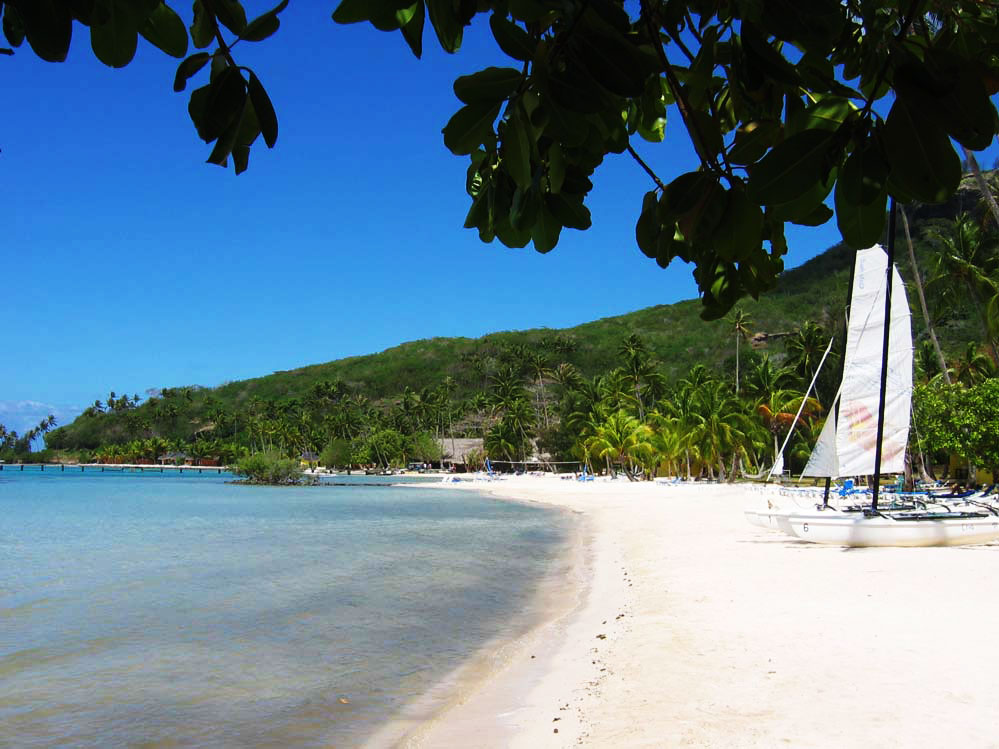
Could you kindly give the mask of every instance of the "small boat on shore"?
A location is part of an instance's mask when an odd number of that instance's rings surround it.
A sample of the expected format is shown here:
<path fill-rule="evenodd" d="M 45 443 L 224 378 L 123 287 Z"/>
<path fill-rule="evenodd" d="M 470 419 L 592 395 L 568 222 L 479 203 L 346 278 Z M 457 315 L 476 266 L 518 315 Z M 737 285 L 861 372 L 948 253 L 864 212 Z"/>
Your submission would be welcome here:
<path fill-rule="evenodd" d="M 988 543 L 999 538 L 999 513 L 983 511 L 932 511 L 928 510 L 910 511 L 877 511 L 865 510 L 850 512 L 829 509 L 821 512 L 805 513 L 789 513 L 781 519 L 792 535 L 806 541 L 855 547 L 882 546 L 912 547 L 917 546 L 950 546 Z"/>
<path fill-rule="evenodd" d="M 999 509 L 989 501 L 974 501 L 971 496 L 952 497 L 953 503 L 947 506 L 940 496 L 894 493 L 890 501 L 879 505 L 881 474 L 903 474 L 910 421 L 913 363 L 910 314 L 902 280 L 892 262 L 890 241 L 888 254 L 879 245 L 857 252 L 850 292 L 848 330 L 839 392 L 802 475 L 827 479 L 820 502 L 809 490 L 784 492 L 747 512 L 747 520 L 761 527 L 770 527 L 809 542 L 850 546 L 945 546 L 988 543 L 999 538 Z M 855 493 L 851 482 L 845 482 L 837 507 L 829 502 L 831 479 L 852 476 L 874 476 L 870 494 Z"/>

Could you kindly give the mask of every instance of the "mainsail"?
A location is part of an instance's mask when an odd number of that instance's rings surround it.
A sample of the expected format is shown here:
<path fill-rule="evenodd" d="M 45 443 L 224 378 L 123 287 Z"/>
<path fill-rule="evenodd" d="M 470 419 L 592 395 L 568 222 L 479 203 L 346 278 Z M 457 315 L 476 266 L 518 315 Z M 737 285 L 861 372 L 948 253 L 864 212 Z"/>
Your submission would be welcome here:
<path fill-rule="evenodd" d="M 859 251 L 856 256 L 842 380 L 838 397 L 838 417 L 829 417 L 802 476 L 833 476 L 869 475 L 875 473 L 875 461 L 887 280 L 887 256 L 879 244 L 869 249 Z M 893 289 L 891 305 L 887 367 L 887 383 L 881 469 L 882 474 L 902 472 L 908 435 L 912 387 L 912 348 L 910 314 L 904 286 L 897 270 L 893 267 Z"/>

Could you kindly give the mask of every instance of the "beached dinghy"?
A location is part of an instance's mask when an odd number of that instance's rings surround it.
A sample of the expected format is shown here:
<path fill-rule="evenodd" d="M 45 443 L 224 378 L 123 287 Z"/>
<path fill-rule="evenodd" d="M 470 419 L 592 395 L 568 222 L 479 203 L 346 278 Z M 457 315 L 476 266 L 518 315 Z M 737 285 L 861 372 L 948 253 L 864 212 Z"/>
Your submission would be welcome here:
<path fill-rule="evenodd" d="M 902 473 L 909 430 L 912 386 L 912 351 L 910 311 L 901 279 L 892 262 L 894 227 L 894 207 L 893 203 L 888 254 L 879 246 L 857 252 L 850 295 L 850 311 L 841 385 L 831 413 L 802 475 L 827 478 Z M 773 525 L 805 541 L 848 546 L 912 546 L 980 544 L 999 539 L 999 515 L 993 508 L 969 507 L 968 511 L 879 508 L 879 481 L 874 480 L 870 504 L 845 512 L 829 506 L 827 499 L 812 510 L 793 510 L 770 520 Z"/>
<path fill-rule="evenodd" d="M 999 538 L 999 515 L 987 512 L 888 512 L 872 514 L 866 512 L 850 513 L 830 509 L 822 512 L 788 514 L 784 521 L 793 535 L 807 541 L 856 547 L 877 546 L 949 546 L 987 543 Z"/>

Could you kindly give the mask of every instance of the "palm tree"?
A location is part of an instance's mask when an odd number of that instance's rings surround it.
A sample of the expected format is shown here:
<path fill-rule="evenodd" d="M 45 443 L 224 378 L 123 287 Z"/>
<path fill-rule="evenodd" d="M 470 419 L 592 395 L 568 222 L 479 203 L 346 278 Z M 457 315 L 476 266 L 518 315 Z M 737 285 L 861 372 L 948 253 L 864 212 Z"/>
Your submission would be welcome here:
<path fill-rule="evenodd" d="M 966 347 L 964 356 L 956 361 L 951 371 L 955 381 L 966 387 L 970 387 L 997 375 L 997 368 L 989 357 L 981 353 L 977 344 L 973 342 L 969 342 Z"/>
<path fill-rule="evenodd" d="M 982 325 L 983 339 L 987 341 L 990 355 L 994 363 L 999 364 L 999 348 L 992 333 L 997 326 L 990 324 L 989 310 L 991 299 L 999 294 L 999 285 L 991 276 L 996 260 L 987 252 L 994 242 L 974 219 L 966 213 L 960 213 L 953 222 L 941 227 L 933 227 L 926 234 L 938 249 L 933 276 L 928 285 L 939 290 L 942 298 L 955 300 L 968 299 L 977 311 Z"/>
<path fill-rule="evenodd" d="M 654 450 L 651 443 L 652 430 L 646 425 L 627 412 L 619 410 L 613 413 L 604 421 L 596 426 L 595 433 L 585 440 L 584 446 L 587 454 L 604 460 L 609 473 L 616 476 L 615 467 L 621 464 L 629 480 L 636 480 L 635 464 L 643 462 Z"/>
<path fill-rule="evenodd" d="M 623 357 L 624 363 L 621 370 L 630 382 L 634 395 L 634 400 L 637 405 L 638 416 L 640 420 L 644 420 L 644 406 L 641 394 L 641 386 L 643 381 L 655 371 L 655 366 L 652 360 L 651 354 L 641 340 L 635 333 L 627 337 L 618 348 L 618 354 Z"/>
<path fill-rule="evenodd" d="M 946 374 L 945 382 L 950 385 L 950 377 L 945 363 L 942 369 L 931 341 L 924 340 L 915 348 L 914 359 L 916 371 L 921 377 L 923 382 L 927 382 L 937 377 L 942 377 Z"/>
<path fill-rule="evenodd" d="M 760 418 L 764 427 L 771 433 L 773 441 L 773 461 L 776 462 L 779 451 L 779 437 L 787 434 L 789 430 L 795 427 L 795 420 L 798 410 L 802 406 L 803 394 L 793 390 L 778 390 L 769 394 L 767 399 L 758 403 L 756 411 Z M 807 398 L 804 402 L 804 407 L 802 411 L 802 418 L 807 421 L 818 415 L 823 408 L 815 398 Z"/>
<path fill-rule="evenodd" d="M 634 379 L 631 374 L 620 368 L 617 368 L 595 379 L 600 401 L 606 404 L 609 410 L 627 410 L 638 414 L 640 419 L 644 417 L 642 413 L 640 401 L 633 390 Z"/>
<path fill-rule="evenodd" d="M 775 365 L 768 353 L 764 354 L 756 364 L 748 371 L 744 384 L 746 394 L 758 402 L 767 400 L 771 394 L 777 391 L 789 389 L 794 383 L 795 375 L 793 371 L 786 367 Z"/>
<path fill-rule="evenodd" d="M 922 314 L 938 363 L 938 371 L 942 372 L 946 382 L 950 385 L 950 379 L 948 374 L 945 360 L 937 339 L 927 306 L 922 277 L 919 270 L 911 237 L 909 223 L 903 206 L 897 205 L 896 209 L 901 217 L 908 250 L 911 267 Z"/>
<path fill-rule="evenodd" d="M 785 366 L 795 371 L 801 379 L 801 384 L 806 387 L 811 381 L 817 371 L 828 342 L 828 333 L 814 321 L 806 320 L 798 329 L 785 339 L 785 345 L 788 355 Z"/>
<path fill-rule="evenodd" d="M 748 338 L 750 331 L 749 326 L 751 320 L 746 312 L 742 308 L 738 308 L 726 319 L 734 333 L 735 337 L 736 366 L 735 379 L 735 392 L 738 397 L 740 390 L 740 341 Z"/>
<path fill-rule="evenodd" d="M 549 416 L 548 412 L 547 399 L 544 386 L 544 378 L 548 373 L 548 357 L 543 353 L 537 352 L 527 354 L 527 364 L 529 368 L 529 372 L 536 378 L 539 390 L 539 397 L 541 408 L 539 408 L 539 418 L 543 413 L 543 421 L 546 428 L 549 426 Z"/>
<path fill-rule="evenodd" d="M 733 455 L 733 475 L 737 456 L 741 452 L 745 452 L 742 448 L 746 426 L 741 403 L 729 389 L 727 383 L 715 380 L 704 385 L 695 392 L 694 426 L 690 436 L 692 441 L 697 444 L 700 453 L 708 468 L 709 475 L 713 476 L 713 466 L 718 465 L 719 477 L 725 478 L 724 458 L 729 454 Z"/>

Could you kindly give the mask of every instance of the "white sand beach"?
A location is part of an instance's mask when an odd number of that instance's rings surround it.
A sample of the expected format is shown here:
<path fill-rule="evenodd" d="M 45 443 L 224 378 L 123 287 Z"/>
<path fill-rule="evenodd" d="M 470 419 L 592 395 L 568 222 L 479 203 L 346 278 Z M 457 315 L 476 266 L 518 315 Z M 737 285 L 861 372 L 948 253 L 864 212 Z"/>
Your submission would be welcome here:
<path fill-rule="evenodd" d="M 743 515 L 747 489 L 727 484 L 665 486 L 622 481 L 585 483 L 526 477 L 493 482 L 444 485 L 450 489 L 484 491 L 502 498 L 549 503 L 583 513 L 587 526 L 586 557 L 587 583 L 574 606 L 517 642 L 508 664 L 432 722 L 411 733 L 405 745 L 425 747 L 859 747 L 999 747 L 999 605 L 993 585 L 999 574 L 999 547 L 845 549 L 812 545 L 748 524 Z"/>

